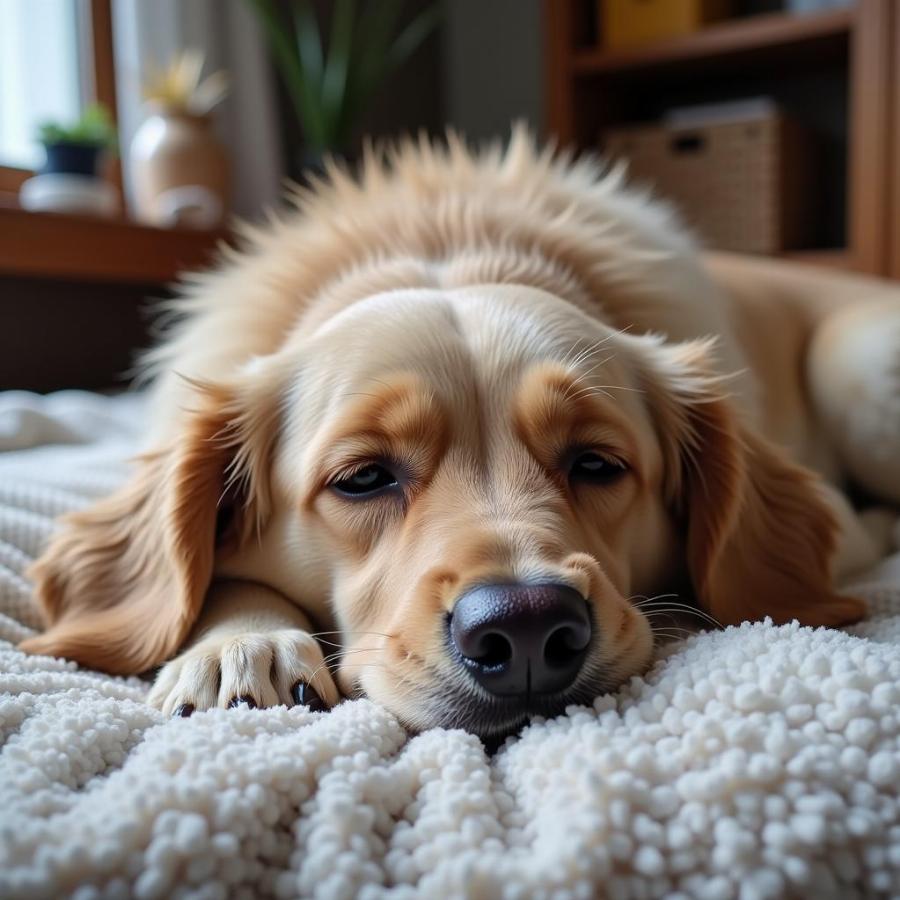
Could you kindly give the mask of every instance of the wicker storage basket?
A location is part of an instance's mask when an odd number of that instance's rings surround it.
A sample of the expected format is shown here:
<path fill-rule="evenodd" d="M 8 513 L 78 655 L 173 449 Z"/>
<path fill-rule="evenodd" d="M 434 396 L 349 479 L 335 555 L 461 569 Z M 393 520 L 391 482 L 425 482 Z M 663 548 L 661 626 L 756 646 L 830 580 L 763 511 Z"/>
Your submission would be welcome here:
<path fill-rule="evenodd" d="M 604 147 L 607 156 L 628 159 L 631 181 L 649 183 L 659 195 L 673 202 L 688 222 L 712 248 L 767 254 L 810 246 L 815 225 L 813 144 L 805 128 L 777 113 L 762 117 L 690 127 L 657 125 L 623 128 L 606 132 Z"/>

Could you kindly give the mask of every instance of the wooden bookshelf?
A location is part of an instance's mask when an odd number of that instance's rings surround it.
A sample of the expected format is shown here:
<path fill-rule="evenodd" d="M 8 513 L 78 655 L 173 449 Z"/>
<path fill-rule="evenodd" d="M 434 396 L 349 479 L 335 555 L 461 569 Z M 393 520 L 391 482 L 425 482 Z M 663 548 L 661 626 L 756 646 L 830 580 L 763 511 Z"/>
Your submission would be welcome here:
<path fill-rule="evenodd" d="M 766 64 L 779 60 L 785 52 L 796 53 L 801 50 L 822 54 L 840 52 L 841 44 L 845 44 L 853 26 L 856 11 L 849 8 L 802 16 L 780 13 L 752 16 L 710 26 L 691 35 L 637 47 L 618 50 L 591 49 L 573 52 L 572 63 L 575 72 L 582 73 L 624 72 L 639 70 L 648 71 L 696 63 L 710 68 L 723 61 L 745 64 L 749 61 Z"/>
<path fill-rule="evenodd" d="M 690 35 L 627 48 L 604 48 L 597 14 L 598 0 L 544 0 L 546 119 L 549 132 L 562 143 L 590 150 L 600 149 L 605 130 L 657 118 L 665 108 L 763 95 L 773 96 L 789 113 L 817 132 L 824 129 L 830 155 L 822 180 L 822 193 L 832 200 L 816 244 L 783 255 L 801 261 L 900 277 L 900 139 L 893 137 L 894 127 L 900 127 L 900 3 L 890 0 L 859 0 L 850 7 L 810 14 L 770 13 L 731 19 L 704 28 Z"/>
<path fill-rule="evenodd" d="M 820 250 L 791 251 L 781 254 L 781 258 L 819 267 L 842 269 L 856 269 L 857 265 L 850 252 L 845 249 L 824 249 Z"/>

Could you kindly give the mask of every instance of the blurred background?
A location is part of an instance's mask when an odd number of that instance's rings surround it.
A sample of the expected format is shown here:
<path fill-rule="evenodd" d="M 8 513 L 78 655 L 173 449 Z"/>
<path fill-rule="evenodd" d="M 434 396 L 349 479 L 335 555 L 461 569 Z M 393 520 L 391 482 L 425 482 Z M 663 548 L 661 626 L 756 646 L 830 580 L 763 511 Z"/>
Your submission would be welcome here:
<path fill-rule="evenodd" d="M 162 297 L 181 269 L 205 265 L 237 216 L 256 221 L 280 204 L 285 178 L 304 181 L 333 153 L 353 167 L 364 139 L 458 128 L 472 143 L 507 135 L 511 120 L 526 120 L 541 137 L 629 161 L 632 179 L 672 201 L 709 246 L 900 277 L 900 23 L 897 0 L 227 0 L 0 0 L 0 388 L 110 387 L 148 337 L 147 299 Z"/>

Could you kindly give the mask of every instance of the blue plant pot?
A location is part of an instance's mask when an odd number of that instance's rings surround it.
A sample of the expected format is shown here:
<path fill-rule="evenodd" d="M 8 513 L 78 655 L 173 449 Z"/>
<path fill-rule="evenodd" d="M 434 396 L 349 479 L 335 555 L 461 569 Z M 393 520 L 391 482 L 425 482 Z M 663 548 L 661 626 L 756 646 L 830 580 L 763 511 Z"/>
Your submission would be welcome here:
<path fill-rule="evenodd" d="M 41 171 L 46 174 L 53 173 L 63 173 L 96 176 L 99 163 L 101 147 L 72 142 L 58 142 L 51 144 L 45 144 L 46 161 Z"/>

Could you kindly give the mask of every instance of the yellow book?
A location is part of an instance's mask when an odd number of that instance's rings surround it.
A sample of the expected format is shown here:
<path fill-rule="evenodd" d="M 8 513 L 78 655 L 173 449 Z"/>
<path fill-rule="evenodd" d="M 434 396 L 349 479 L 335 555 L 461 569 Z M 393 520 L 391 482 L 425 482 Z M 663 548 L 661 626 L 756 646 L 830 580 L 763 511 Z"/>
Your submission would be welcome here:
<path fill-rule="evenodd" d="M 688 34 L 710 23 L 726 18 L 731 11 L 731 0 L 599 0 L 599 20 L 602 26 L 601 42 L 604 47 L 615 48 L 632 46 Z"/>

